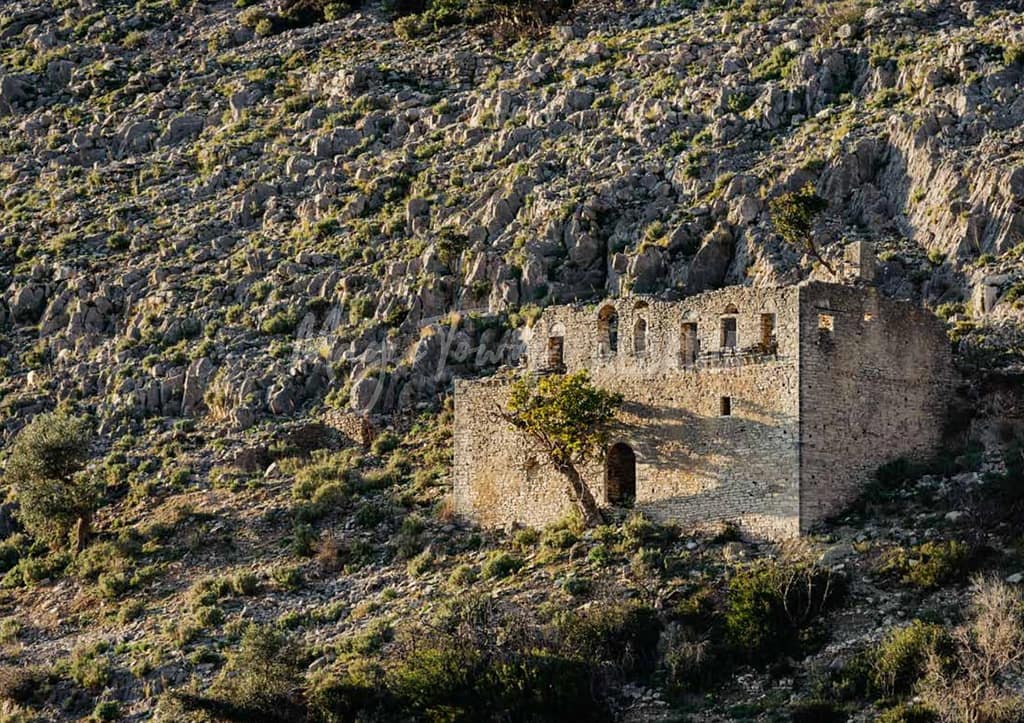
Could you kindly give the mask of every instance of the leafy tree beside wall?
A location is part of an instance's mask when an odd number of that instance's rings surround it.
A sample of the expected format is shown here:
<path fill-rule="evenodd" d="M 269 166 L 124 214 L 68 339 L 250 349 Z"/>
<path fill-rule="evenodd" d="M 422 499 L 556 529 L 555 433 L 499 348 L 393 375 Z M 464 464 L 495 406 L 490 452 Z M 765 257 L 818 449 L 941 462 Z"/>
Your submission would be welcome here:
<path fill-rule="evenodd" d="M 601 389 L 593 385 L 586 370 L 571 374 L 520 378 L 512 387 L 506 409 L 498 410 L 497 416 L 522 432 L 566 480 L 568 493 L 587 525 L 598 524 L 603 520 L 597 503 L 579 470 L 581 465 L 598 454 L 607 445 L 609 428 L 623 400 L 621 395 Z"/>

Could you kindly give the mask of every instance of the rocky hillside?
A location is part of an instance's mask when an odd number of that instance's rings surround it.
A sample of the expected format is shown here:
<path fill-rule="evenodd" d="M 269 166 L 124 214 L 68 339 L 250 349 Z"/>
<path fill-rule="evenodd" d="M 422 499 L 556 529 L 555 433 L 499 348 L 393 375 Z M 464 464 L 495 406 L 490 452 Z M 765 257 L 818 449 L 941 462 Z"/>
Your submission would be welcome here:
<path fill-rule="evenodd" d="M 92 464 L 105 496 L 94 543 L 76 558 L 41 548 L 19 530 L 12 502 L 1 513 L 5 676 L 0 687 L 14 719 L 82 717 L 99 705 L 140 721 L 162 704 L 168 720 L 183 720 L 189 699 L 238 666 L 245 622 L 275 623 L 305 644 L 302 675 L 334 671 L 390 648 L 398 622 L 430 616 L 482 574 L 495 598 L 541 612 L 602 596 L 637 598 L 661 617 L 674 581 L 705 576 L 719 597 L 731 564 L 774 549 L 724 551 L 727 540 L 693 540 L 678 530 L 655 540 L 670 561 L 643 561 L 652 543 L 626 525 L 599 534 L 551 530 L 545 543 L 492 538 L 458 527 L 445 504 L 449 459 L 446 403 L 453 375 L 483 374 L 517 357 L 519 335 L 543 305 L 634 293 L 681 295 L 732 284 L 777 285 L 842 273 L 843 245 L 862 238 L 875 242 L 884 292 L 924 302 L 946 318 L 963 367 L 973 373 L 1010 373 L 1020 366 L 1024 301 L 1024 6 L 1021 2 L 665 0 L 639 3 L 581 2 L 549 24 L 511 25 L 469 3 L 433 1 L 404 16 L 375 1 L 289 19 L 282 0 L 7 0 L 0 9 L 0 432 L 5 446 L 34 415 L 60 407 L 88 417 L 97 433 Z M 926 541 L 965 538 L 973 485 L 1009 476 L 1001 448 L 1018 430 L 987 425 L 985 456 L 924 479 L 943 493 L 905 528 L 896 510 L 887 529 L 843 528 L 841 557 L 875 554 L 867 541 L 914 550 Z M 645 716 L 687 687 L 665 682 L 666 658 L 616 667 L 617 698 L 601 714 Z M 800 665 L 795 678 L 737 678 L 712 717 L 742 717 L 730 707 L 770 698 L 751 718 L 818 694 Z M 772 200 L 810 184 L 827 205 L 810 236 L 823 259 L 783 240 L 772 221 Z M 997 553 L 982 564 L 1009 575 L 1018 563 L 1007 528 L 984 530 L 967 544 Z M 1014 386 L 995 381 L 977 408 L 1005 417 Z M 923 609 L 915 591 L 885 613 L 885 626 Z M 880 631 L 861 620 L 842 650 Z M 969 593 L 937 586 L 954 607 Z M 505 553 L 509 569 L 482 570 Z M 15 667 L 38 676 L 9 682 Z"/>
<path fill-rule="evenodd" d="M 20 1 L 6 4 L 0 23 L 3 203 L 2 207 L 4 403 L 11 431 L 21 416 L 63 399 L 87 400 L 113 431 L 130 419 L 195 417 L 211 407 L 240 427 L 314 406 L 376 403 L 385 413 L 439 398 L 451 380 L 442 359 L 451 348 L 484 348 L 497 360 L 506 336 L 532 305 L 630 292 L 689 293 L 726 284 L 790 284 L 815 271 L 800 249 L 782 245 L 772 228 L 766 200 L 810 181 L 830 204 L 815 233 L 827 258 L 838 258 L 844 241 L 866 236 L 879 244 L 887 291 L 926 301 L 975 324 L 1016 319 L 1022 234 L 1024 33 L 1015 3 L 656 3 L 654 7 L 585 5 L 548 33 L 502 44 L 485 27 L 448 29 L 407 40 L 409 27 L 372 3 L 343 19 L 258 37 L 251 28 L 255 9 L 208 2 L 60 3 Z"/>

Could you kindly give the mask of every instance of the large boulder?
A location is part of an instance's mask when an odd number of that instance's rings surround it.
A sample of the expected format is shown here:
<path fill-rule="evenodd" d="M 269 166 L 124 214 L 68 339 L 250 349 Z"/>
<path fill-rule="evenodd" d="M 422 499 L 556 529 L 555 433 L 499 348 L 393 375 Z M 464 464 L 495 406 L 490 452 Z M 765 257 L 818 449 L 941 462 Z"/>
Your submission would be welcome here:
<path fill-rule="evenodd" d="M 690 265 L 685 292 L 694 294 L 720 287 L 724 280 L 734 254 L 735 240 L 731 230 L 726 224 L 718 224 L 706 237 Z"/>

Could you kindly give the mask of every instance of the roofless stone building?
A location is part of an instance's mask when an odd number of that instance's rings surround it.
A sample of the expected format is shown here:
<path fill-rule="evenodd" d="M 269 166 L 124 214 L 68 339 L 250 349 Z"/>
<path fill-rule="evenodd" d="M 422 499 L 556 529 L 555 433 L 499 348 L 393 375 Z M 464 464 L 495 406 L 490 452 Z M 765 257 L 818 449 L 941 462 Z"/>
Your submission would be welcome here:
<path fill-rule="evenodd" d="M 899 457 L 922 459 L 937 451 L 954 380 L 950 347 L 940 320 L 912 303 L 885 299 L 874 287 L 816 283 L 773 289 L 733 287 L 672 302 L 633 297 L 598 304 L 549 307 L 535 324 L 527 341 L 526 369 L 532 373 L 570 372 L 586 368 L 597 386 L 623 393 L 625 401 L 605 455 L 581 470 L 598 502 L 611 507 L 633 507 L 656 520 L 694 526 L 717 521 L 733 521 L 750 535 L 780 538 L 798 535 L 846 506 L 881 464 Z M 481 380 L 458 380 L 455 389 L 454 501 L 459 513 L 490 527 L 518 523 L 539 526 L 560 518 L 572 508 L 563 480 L 516 430 L 492 416 L 495 406 L 506 404 L 511 378 L 497 377 Z"/>

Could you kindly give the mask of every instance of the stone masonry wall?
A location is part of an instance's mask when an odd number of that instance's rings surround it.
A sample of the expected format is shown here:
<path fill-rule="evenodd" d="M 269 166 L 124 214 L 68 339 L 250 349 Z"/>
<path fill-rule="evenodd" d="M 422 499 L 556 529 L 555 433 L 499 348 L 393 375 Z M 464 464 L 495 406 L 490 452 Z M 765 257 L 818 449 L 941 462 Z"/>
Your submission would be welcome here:
<path fill-rule="evenodd" d="M 561 335 L 565 370 L 587 368 L 598 386 L 623 393 L 626 400 L 611 442 L 628 444 L 637 456 L 636 507 L 652 518 L 695 526 L 719 520 L 732 520 L 751 533 L 775 538 L 798 534 L 798 405 L 797 354 L 798 295 L 796 290 L 727 289 L 672 303 L 627 298 L 596 306 L 558 307 L 546 310 L 528 341 L 529 370 L 544 371 L 548 365 L 548 337 Z M 518 434 L 488 416 L 494 405 L 504 403 L 508 384 L 497 379 L 483 382 L 459 382 L 456 387 L 455 508 L 487 525 L 544 524 L 559 518 L 570 508 L 562 479 L 540 460 L 532 459 L 528 448 Z M 680 356 L 682 323 L 696 323 L 703 353 L 693 365 Z M 619 345 L 614 355 L 604 346 L 598 318 L 611 304 L 618 315 Z M 583 472 L 599 502 L 608 503 L 603 460 L 597 460 Z M 762 342 L 762 314 L 773 314 L 777 349 L 750 351 Z M 736 318 L 737 349 L 721 352 L 721 317 Z M 633 331 L 642 317 L 647 327 L 643 353 L 636 350 Z M 731 415 L 722 416 L 722 397 L 731 399 Z"/>
<path fill-rule="evenodd" d="M 800 406 L 801 410 L 801 514 L 803 531 L 836 513 L 852 501 L 881 464 L 902 456 L 921 460 L 934 454 L 938 448 L 954 381 L 950 345 L 940 321 L 929 312 L 910 303 L 885 299 L 874 289 L 858 289 L 825 284 L 811 284 L 801 288 Z M 832 332 L 818 329 L 829 322 L 831 316 Z"/>
<path fill-rule="evenodd" d="M 674 302 L 635 298 L 547 309 L 526 336 L 528 372 L 589 370 L 595 385 L 622 393 L 625 400 L 610 441 L 628 445 L 636 456 L 636 508 L 654 519 L 694 526 L 726 520 L 735 522 L 749 534 L 777 538 L 795 535 L 847 505 L 880 464 L 900 456 L 925 457 L 937 447 L 952 379 L 949 346 L 940 322 L 926 311 L 880 297 L 874 289 L 814 284 L 780 289 L 729 288 Z M 572 508 L 562 479 L 533 452 L 519 433 L 492 417 L 493 410 L 506 402 L 511 375 L 455 385 L 455 502 L 457 511 L 489 527 L 521 523 L 537 527 L 558 519 Z M 604 459 L 598 459 L 582 471 L 598 502 L 610 504 Z M 688 355 L 683 325 L 695 324 L 700 354 Z M 618 323 L 617 350 L 610 350 L 606 320 L 613 309 Z M 734 347 L 722 345 L 735 327 Z M 729 414 L 724 414 L 723 398 L 729 398 Z"/>
<path fill-rule="evenodd" d="M 505 423 L 490 417 L 495 408 L 506 403 L 511 379 L 507 376 L 477 381 L 456 380 L 455 391 L 454 463 L 453 470 L 454 485 L 453 498 L 458 513 L 471 518 L 485 527 L 499 527 L 519 523 L 536 527 L 561 518 L 573 508 L 563 482 L 549 466 L 545 466 L 526 442 L 525 438 Z M 602 491 L 596 487 L 594 476 L 587 476 L 593 492 L 599 499 Z"/>

